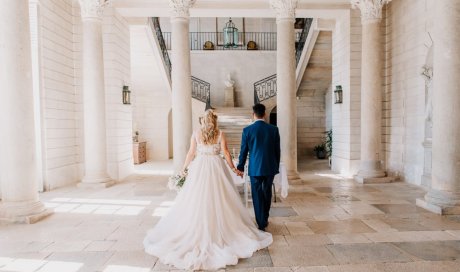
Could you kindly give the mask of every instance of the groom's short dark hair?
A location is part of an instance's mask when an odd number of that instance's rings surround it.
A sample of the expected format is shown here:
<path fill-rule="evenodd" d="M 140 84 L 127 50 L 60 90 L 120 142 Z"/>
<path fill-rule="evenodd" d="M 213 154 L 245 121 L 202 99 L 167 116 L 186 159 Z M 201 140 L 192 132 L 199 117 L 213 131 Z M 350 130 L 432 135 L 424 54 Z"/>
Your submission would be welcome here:
<path fill-rule="evenodd" d="M 253 112 L 257 118 L 263 118 L 265 116 L 265 112 L 266 108 L 264 105 L 259 103 L 260 104 L 255 104 L 253 107 Z"/>

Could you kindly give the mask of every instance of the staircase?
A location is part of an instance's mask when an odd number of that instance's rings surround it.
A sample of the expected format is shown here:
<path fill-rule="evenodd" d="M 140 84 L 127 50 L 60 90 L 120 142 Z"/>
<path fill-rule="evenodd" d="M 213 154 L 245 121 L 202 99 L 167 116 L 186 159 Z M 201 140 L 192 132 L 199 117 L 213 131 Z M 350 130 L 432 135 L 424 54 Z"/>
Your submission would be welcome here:
<path fill-rule="evenodd" d="M 218 115 L 218 124 L 220 129 L 224 132 L 226 137 L 229 150 L 232 155 L 234 154 L 238 156 L 240 149 L 242 132 L 244 128 L 252 123 L 252 109 L 248 108 L 218 108 L 213 111 Z"/>

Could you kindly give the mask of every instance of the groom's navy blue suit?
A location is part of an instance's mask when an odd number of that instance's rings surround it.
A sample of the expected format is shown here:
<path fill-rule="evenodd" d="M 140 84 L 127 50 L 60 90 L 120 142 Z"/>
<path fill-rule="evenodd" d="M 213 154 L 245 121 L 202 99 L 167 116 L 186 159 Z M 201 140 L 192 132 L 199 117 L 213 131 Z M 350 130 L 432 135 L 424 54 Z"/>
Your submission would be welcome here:
<path fill-rule="evenodd" d="M 280 140 L 279 131 L 277 127 L 266 123 L 262 120 L 258 120 L 244 129 L 242 135 L 241 149 L 237 169 L 243 172 L 246 161 L 249 152 L 249 157 L 248 174 L 251 179 L 251 189 L 256 220 L 260 229 L 265 229 L 268 224 L 268 220 L 272 194 L 272 187 L 274 176 L 279 173 L 280 153 Z"/>

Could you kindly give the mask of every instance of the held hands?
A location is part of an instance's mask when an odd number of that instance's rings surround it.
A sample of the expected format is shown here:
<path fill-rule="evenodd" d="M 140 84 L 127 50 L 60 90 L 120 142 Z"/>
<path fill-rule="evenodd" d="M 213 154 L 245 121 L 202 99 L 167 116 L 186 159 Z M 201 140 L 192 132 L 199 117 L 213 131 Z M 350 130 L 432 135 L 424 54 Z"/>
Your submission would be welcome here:
<path fill-rule="evenodd" d="M 237 176 L 242 177 L 243 177 L 244 172 L 243 174 L 243 172 L 238 170 L 239 169 L 233 168 L 232 170 Z"/>

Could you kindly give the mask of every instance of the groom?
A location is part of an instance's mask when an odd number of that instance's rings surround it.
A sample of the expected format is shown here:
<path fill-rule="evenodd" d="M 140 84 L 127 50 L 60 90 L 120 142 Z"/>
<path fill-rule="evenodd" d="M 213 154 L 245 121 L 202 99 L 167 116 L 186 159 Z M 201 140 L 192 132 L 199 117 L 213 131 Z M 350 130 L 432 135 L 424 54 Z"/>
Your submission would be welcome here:
<path fill-rule="evenodd" d="M 253 106 L 253 115 L 255 122 L 244 129 L 242 135 L 241 150 L 239 158 L 239 163 L 237 167 L 238 171 L 244 171 L 244 167 L 249 152 L 249 159 L 248 174 L 251 180 L 251 189 L 256 220 L 259 229 L 264 231 L 267 226 L 272 195 L 272 188 L 274 176 L 279 173 L 280 153 L 280 138 L 278 128 L 265 122 L 265 106 L 262 104 L 257 104 Z"/>

